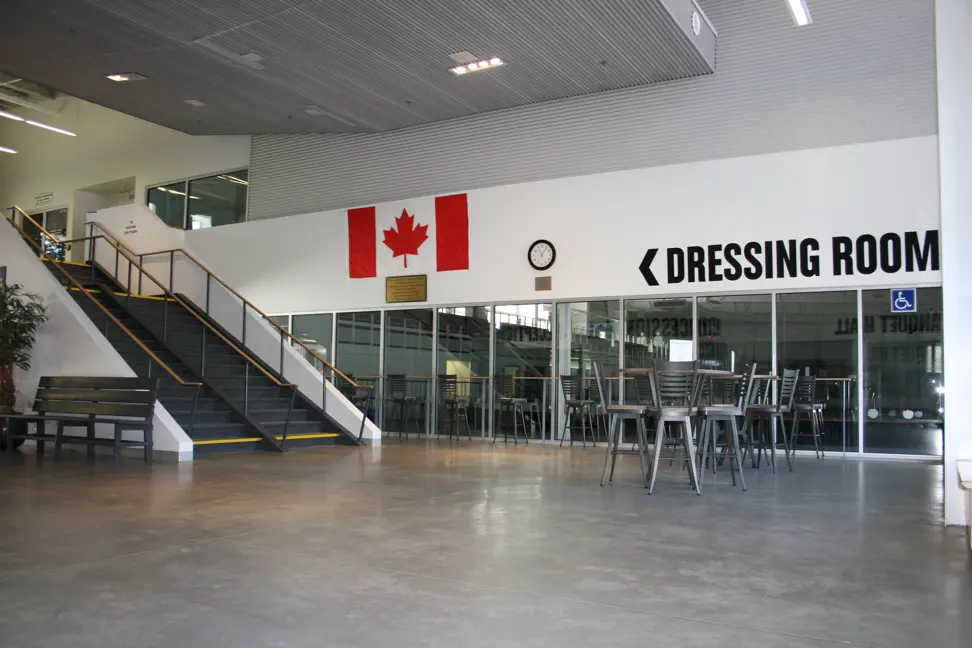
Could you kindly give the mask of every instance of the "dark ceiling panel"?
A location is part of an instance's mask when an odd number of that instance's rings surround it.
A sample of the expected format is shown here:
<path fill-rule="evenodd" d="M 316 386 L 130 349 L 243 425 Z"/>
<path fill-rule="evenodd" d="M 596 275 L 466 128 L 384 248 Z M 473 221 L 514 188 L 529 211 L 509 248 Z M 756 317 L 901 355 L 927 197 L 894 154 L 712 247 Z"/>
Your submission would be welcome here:
<path fill-rule="evenodd" d="M 10 36 L 0 40 L 0 68 L 75 96 L 192 134 L 339 132 L 385 131 L 510 107 L 710 73 L 708 63 L 673 20 L 661 0 L 615 0 L 607 3 L 584 0 L 369 0 L 210 0 L 3 0 L 0 17 Z M 465 49 L 482 58 L 501 55 L 507 66 L 455 77 L 448 54 Z M 105 74 L 134 71 L 149 77 L 146 81 L 118 84 L 106 80 Z M 263 58 L 257 67 L 248 66 L 233 56 L 253 53 Z M 321 108 L 321 115 L 309 116 L 302 111 L 309 104 Z M 205 108 L 191 108 L 185 99 L 204 101 Z"/>

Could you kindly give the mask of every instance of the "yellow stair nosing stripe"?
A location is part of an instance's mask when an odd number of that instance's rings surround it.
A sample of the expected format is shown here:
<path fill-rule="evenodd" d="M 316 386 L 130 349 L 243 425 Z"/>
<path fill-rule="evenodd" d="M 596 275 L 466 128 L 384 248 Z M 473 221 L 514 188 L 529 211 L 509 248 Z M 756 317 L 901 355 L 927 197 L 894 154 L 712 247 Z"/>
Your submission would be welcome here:
<path fill-rule="evenodd" d="M 195 441 L 192 443 L 195 445 L 210 445 L 240 443 L 254 443 L 263 440 L 259 437 L 251 438 L 225 439 L 214 439 Z M 317 439 L 336 438 L 340 436 L 338 433 L 323 433 L 319 434 L 288 435 L 287 440 L 302 440 Z M 283 435 L 276 435 L 275 437 L 278 441 L 283 439 Z"/>
<path fill-rule="evenodd" d="M 157 296 L 139 295 L 132 294 L 131 297 L 138 299 L 145 299 L 161 301 L 169 301 L 175 304 L 175 300 L 170 298 L 165 298 Z M 119 297 L 128 297 L 128 293 L 118 292 L 113 293 Z M 81 291 L 77 287 L 69 286 L 66 288 L 71 291 Z M 87 291 L 96 294 L 100 294 L 100 289 L 90 289 Z"/>

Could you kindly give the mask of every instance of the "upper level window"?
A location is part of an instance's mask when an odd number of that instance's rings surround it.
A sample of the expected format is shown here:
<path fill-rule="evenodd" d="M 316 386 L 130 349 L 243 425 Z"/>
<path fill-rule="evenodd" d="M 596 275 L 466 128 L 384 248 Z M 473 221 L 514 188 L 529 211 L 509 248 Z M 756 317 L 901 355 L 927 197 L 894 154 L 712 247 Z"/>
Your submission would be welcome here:
<path fill-rule="evenodd" d="M 190 229 L 199 229 L 240 222 L 245 219 L 248 183 L 248 169 L 174 183 L 148 189 L 147 194 L 147 205 L 164 221 L 172 226 Z"/>

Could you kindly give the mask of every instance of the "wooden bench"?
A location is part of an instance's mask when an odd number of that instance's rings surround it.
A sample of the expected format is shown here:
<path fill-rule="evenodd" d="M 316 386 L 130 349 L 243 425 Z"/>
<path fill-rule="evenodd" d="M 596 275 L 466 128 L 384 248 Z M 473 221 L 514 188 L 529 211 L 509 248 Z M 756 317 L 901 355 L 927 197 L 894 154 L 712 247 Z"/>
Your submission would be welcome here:
<path fill-rule="evenodd" d="M 42 453 L 47 440 L 55 443 L 55 457 L 59 456 L 62 445 L 66 443 L 88 445 L 88 457 L 93 459 L 95 446 L 113 446 L 115 459 L 119 459 L 125 446 L 143 447 L 145 462 L 151 462 L 153 443 L 152 435 L 154 410 L 158 386 L 157 379 L 114 377 L 42 377 L 33 406 L 34 414 L 0 414 L 0 418 L 7 419 L 6 432 L 7 447 L 12 448 L 15 439 L 31 439 L 37 442 L 38 452 Z M 96 428 L 98 424 L 112 425 L 114 429 L 113 438 L 96 438 Z M 19 419 L 28 422 L 36 422 L 36 430 L 32 433 L 23 425 L 19 431 L 10 421 Z M 142 432 L 142 440 L 123 440 L 123 431 L 137 430 Z M 79 427 L 86 428 L 86 436 L 65 435 L 65 430 Z M 57 422 L 56 434 L 47 433 L 44 424 L 47 420 Z"/>
<path fill-rule="evenodd" d="M 960 486 L 966 490 L 966 513 L 969 525 L 969 529 L 970 549 L 972 549 L 972 459 L 967 460 L 958 460 L 956 463 Z"/>

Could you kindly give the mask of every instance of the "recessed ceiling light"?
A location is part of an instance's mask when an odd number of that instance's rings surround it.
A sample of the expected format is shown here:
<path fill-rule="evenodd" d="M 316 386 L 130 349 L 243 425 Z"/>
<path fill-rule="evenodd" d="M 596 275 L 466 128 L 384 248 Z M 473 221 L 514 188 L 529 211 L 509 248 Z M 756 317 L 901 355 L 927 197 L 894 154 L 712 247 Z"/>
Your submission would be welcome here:
<path fill-rule="evenodd" d="M 38 122 L 33 121 L 29 120 L 25 120 L 28 125 L 39 127 L 48 130 L 62 134 L 74 137 L 77 135 L 70 131 L 52 126 Z"/>
<path fill-rule="evenodd" d="M 457 75 L 462 75 L 467 73 L 504 65 L 503 60 L 498 57 L 494 57 L 487 60 L 485 59 L 468 63 L 450 68 L 450 71 Z M 456 55 L 452 55 L 453 59 Z"/>
<path fill-rule="evenodd" d="M 203 102 L 195 99 L 184 99 L 184 103 L 194 107 L 204 107 L 207 105 Z"/>
<path fill-rule="evenodd" d="M 0 110 L 0 117 L 2 117 L 16 121 L 24 121 L 24 118 L 18 116 L 14 114 Z"/>
<path fill-rule="evenodd" d="M 17 152 L 18 151 L 12 149 L 0 146 L 0 152 L 11 154 L 16 154 Z"/>
<path fill-rule="evenodd" d="M 137 73 L 118 73 L 106 75 L 106 78 L 112 81 L 118 82 L 133 81 L 145 80 L 147 77 Z"/>
<path fill-rule="evenodd" d="M 812 20 L 807 6 L 805 0 L 787 0 L 787 3 L 792 15 L 793 19 L 797 26 L 806 26 L 811 24 Z"/>

